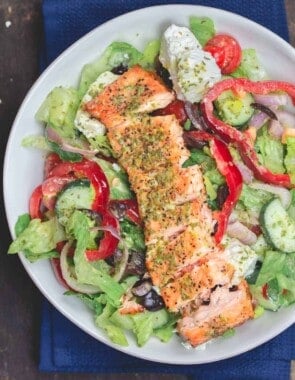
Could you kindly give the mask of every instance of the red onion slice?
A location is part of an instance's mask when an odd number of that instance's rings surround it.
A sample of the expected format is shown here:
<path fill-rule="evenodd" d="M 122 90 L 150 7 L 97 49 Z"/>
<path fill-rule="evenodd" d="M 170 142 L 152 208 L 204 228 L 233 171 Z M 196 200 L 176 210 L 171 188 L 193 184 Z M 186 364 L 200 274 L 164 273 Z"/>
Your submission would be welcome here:
<path fill-rule="evenodd" d="M 263 190 L 274 194 L 277 195 L 280 199 L 283 207 L 286 209 L 288 208 L 291 202 L 291 195 L 290 191 L 283 187 L 274 185 L 272 185 L 258 182 L 254 182 L 249 185 L 252 188 L 259 190 Z"/>
<path fill-rule="evenodd" d="M 199 130 L 203 130 L 206 129 L 204 125 L 204 123 L 201 116 L 200 117 L 199 111 L 197 108 L 197 106 L 187 101 L 187 102 L 184 103 L 184 107 L 187 115 L 190 120 L 195 128 Z"/>
<path fill-rule="evenodd" d="M 268 120 L 269 118 L 266 114 L 260 111 L 253 115 L 248 123 L 250 127 L 253 127 L 257 129 L 261 128 Z"/>
<path fill-rule="evenodd" d="M 292 113 L 287 111 L 279 110 L 275 112 L 279 121 L 282 125 L 283 127 L 288 128 L 295 128 L 295 114 Z"/>
<path fill-rule="evenodd" d="M 94 294 L 100 292 L 101 290 L 97 287 L 91 285 L 83 284 L 79 283 L 75 277 L 73 275 L 69 266 L 67 259 L 68 252 L 71 246 L 71 242 L 67 242 L 63 248 L 61 252 L 60 258 L 60 262 L 61 270 L 63 278 L 69 287 L 71 289 L 80 293 L 89 294 Z"/>
<path fill-rule="evenodd" d="M 65 141 L 53 128 L 49 127 L 46 128 L 46 133 L 49 140 L 54 142 L 58 144 L 63 150 L 68 152 L 82 154 L 80 155 L 87 156 L 91 156 L 95 155 L 98 151 L 92 150 L 89 149 L 89 145 L 85 145 L 85 148 L 81 148 L 75 147 Z"/>
<path fill-rule="evenodd" d="M 253 245 L 257 240 L 257 235 L 239 221 L 235 221 L 235 222 L 229 224 L 227 228 L 227 235 L 230 237 L 238 239 L 240 242 L 246 245 Z"/>
<path fill-rule="evenodd" d="M 252 182 L 254 177 L 253 173 L 244 163 L 239 161 L 235 161 L 234 163 L 238 168 L 242 176 L 243 180 L 244 183 L 248 184 Z"/>
<path fill-rule="evenodd" d="M 260 103 L 264 105 L 269 107 L 276 106 L 283 106 L 287 104 L 288 102 L 288 95 L 286 94 L 269 94 L 265 95 L 256 94 L 252 95 L 254 96 L 255 102 Z"/>
<path fill-rule="evenodd" d="M 282 135 L 284 131 L 284 128 L 281 123 L 277 120 L 272 119 L 270 122 L 269 127 L 269 134 L 273 137 L 277 139 L 281 139 Z"/>

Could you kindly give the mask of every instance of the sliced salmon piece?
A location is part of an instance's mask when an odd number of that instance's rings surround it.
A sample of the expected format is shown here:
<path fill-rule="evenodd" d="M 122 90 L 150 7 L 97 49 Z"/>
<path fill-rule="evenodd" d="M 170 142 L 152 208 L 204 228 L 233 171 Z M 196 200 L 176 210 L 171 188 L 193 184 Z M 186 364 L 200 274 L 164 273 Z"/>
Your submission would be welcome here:
<path fill-rule="evenodd" d="M 154 169 L 156 162 L 157 167 L 164 167 L 171 163 L 180 167 L 190 154 L 184 143 L 182 136 L 183 130 L 174 115 L 151 117 L 146 115 L 139 118 L 135 118 L 127 124 L 122 124 L 108 129 L 108 137 L 118 158 L 124 162 L 126 166 L 135 168 L 147 172 Z"/>
<path fill-rule="evenodd" d="M 172 280 L 179 276 L 186 267 L 196 264 L 198 266 L 201 258 L 207 258 L 209 254 L 211 256 L 217 251 L 213 240 L 209 233 L 199 225 L 196 224 L 193 228 L 190 224 L 186 229 L 174 238 L 169 240 L 164 238 L 158 240 L 155 244 L 147 245 L 146 264 L 153 282 L 157 286 L 162 287 Z"/>
<path fill-rule="evenodd" d="M 131 299 L 128 295 L 126 296 L 127 295 L 123 296 L 122 305 L 118 310 L 120 314 L 124 315 L 127 314 L 131 314 L 131 315 L 139 313 L 144 311 L 145 310 L 143 306 L 138 303 L 133 299 Z"/>
<path fill-rule="evenodd" d="M 186 168 L 180 168 L 168 164 L 166 168 L 151 171 L 147 173 L 141 171 L 127 166 L 126 168 L 132 188 L 136 194 L 142 219 L 155 212 L 164 212 L 172 207 L 171 205 L 178 205 L 198 199 L 200 203 L 206 202 L 205 192 L 202 175 L 200 168 L 197 165 Z"/>
<path fill-rule="evenodd" d="M 158 209 L 149 211 L 144 219 L 145 227 L 144 228 L 146 245 L 155 244 L 158 239 L 169 239 L 178 235 L 185 230 L 192 223 L 198 224 L 200 220 L 201 209 L 204 205 L 196 199 L 195 201 L 189 202 L 179 205 L 172 205 L 169 208 L 164 206 Z"/>
<path fill-rule="evenodd" d="M 215 291 L 212 292 L 209 305 L 203 305 L 190 315 L 183 317 L 178 323 L 178 330 L 181 336 L 193 346 L 196 346 L 222 334 L 229 329 L 237 326 L 254 317 L 254 311 L 251 297 L 247 283 L 243 280 L 235 291 L 230 291 L 229 287 L 217 287 Z"/>
<path fill-rule="evenodd" d="M 201 261 L 200 265 L 194 265 L 190 267 L 186 267 L 181 275 L 168 283 L 168 284 L 161 289 L 161 294 L 164 300 L 166 306 L 170 311 L 175 312 L 182 311 L 182 309 L 192 302 L 193 302 L 197 307 L 202 300 L 207 301 L 210 297 L 211 292 L 214 287 L 221 285 L 229 284 L 234 273 L 234 267 L 223 259 L 215 257 L 214 259 L 210 258 L 210 260 L 205 258 Z"/>
<path fill-rule="evenodd" d="M 109 85 L 93 100 L 85 104 L 85 110 L 92 116 L 98 119 L 108 128 L 114 127 L 126 122 L 129 122 L 133 115 L 140 113 L 148 113 L 158 109 L 166 107 L 174 98 L 173 92 L 168 90 L 162 82 L 154 73 L 147 71 L 136 65 L 123 74 L 115 81 Z"/>

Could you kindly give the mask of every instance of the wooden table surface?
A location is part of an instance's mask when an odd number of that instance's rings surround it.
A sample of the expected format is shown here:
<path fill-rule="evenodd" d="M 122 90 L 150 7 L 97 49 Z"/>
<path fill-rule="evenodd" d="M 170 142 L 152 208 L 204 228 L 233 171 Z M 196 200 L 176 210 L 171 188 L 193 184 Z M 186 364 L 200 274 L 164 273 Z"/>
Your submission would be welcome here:
<path fill-rule="evenodd" d="M 151 374 L 141 375 L 137 374 L 121 375 L 59 374 L 48 374 L 38 372 L 38 355 L 41 294 L 30 279 L 21 264 L 17 256 L 6 256 L 7 248 L 10 241 L 10 235 L 5 218 L 4 209 L 2 200 L 1 205 L 1 228 L 0 283 L 1 295 L 0 318 L 0 380 L 45 380 L 49 379 L 94 380 L 133 380 L 139 378 L 143 380 L 176 380 L 186 379 L 186 376 L 176 375 L 155 375 Z M 0 117 L 1 125 L 0 130 L 1 160 L 3 160 L 7 138 L 16 113 L 26 93 L 38 76 L 38 54 L 42 39 L 41 0 L 0 0 Z M 295 46 L 295 0 L 285 0 L 288 18 L 291 45 Z M 291 379 L 295 380 L 295 367 L 293 362 Z"/>

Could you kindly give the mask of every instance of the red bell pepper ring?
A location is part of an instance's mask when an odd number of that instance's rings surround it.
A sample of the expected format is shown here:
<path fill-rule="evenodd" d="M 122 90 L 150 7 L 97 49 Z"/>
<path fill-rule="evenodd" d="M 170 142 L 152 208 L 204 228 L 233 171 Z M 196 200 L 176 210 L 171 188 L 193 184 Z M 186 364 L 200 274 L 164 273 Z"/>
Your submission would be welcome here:
<path fill-rule="evenodd" d="M 119 241 L 118 237 L 115 236 L 114 232 L 118 230 L 118 221 L 109 211 L 105 210 L 102 214 L 102 226 L 101 224 L 102 229 L 107 228 L 103 231 L 105 236 L 100 240 L 99 245 L 97 249 L 86 250 L 86 256 L 89 261 L 94 261 L 107 258 L 113 254 L 118 245 Z M 113 234 L 110 230 L 113 229 L 114 231 Z"/>
<path fill-rule="evenodd" d="M 81 178 L 85 177 L 89 179 L 95 190 L 95 197 L 92 206 L 92 210 L 99 212 L 104 210 L 108 203 L 109 197 L 109 188 L 106 176 L 102 170 L 95 162 L 84 159 L 83 161 L 74 163 L 70 162 L 63 162 L 54 167 L 48 175 L 48 179 L 53 176 L 61 177 L 68 176 L 74 174 L 77 178 Z"/>
<path fill-rule="evenodd" d="M 241 174 L 238 168 L 234 163 L 231 155 L 229 150 L 225 144 L 221 141 L 215 138 L 213 138 L 210 143 L 210 151 L 216 162 L 217 168 L 219 171 L 225 178 L 228 188 L 229 194 L 224 203 L 221 210 L 214 213 L 217 221 L 217 230 L 215 234 L 215 239 L 217 243 L 220 243 L 226 231 L 228 223 L 229 218 L 240 196 L 242 189 L 243 183 L 243 179 Z"/>
<path fill-rule="evenodd" d="M 242 190 L 243 180 L 242 176 L 238 168 L 234 163 L 230 152 L 225 143 L 206 132 L 202 131 L 185 132 L 185 139 L 192 141 L 205 141 L 209 142 L 211 153 L 216 162 L 217 168 L 219 171 L 225 178 L 228 188 L 229 194 L 224 203 L 222 209 L 214 212 L 214 217 L 217 221 L 217 229 L 215 233 L 215 240 L 219 245 L 226 231 L 230 215 L 236 204 L 240 196 Z"/>
<path fill-rule="evenodd" d="M 295 85 L 286 82 L 278 81 L 263 81 L 255 82 L 242 78 L 231 78 L 217 83 L 208 91 L 201 104 L 201 108 L 204 119 L 209 128 L 225 141 L 234 143 L 239 151 L 244 162 L 253 172 L 256 178 L 265 182 L 290 188 L 295 186 L 292 182 L 290 176 L 287 174 L 274 174 L 266 168 L 259 164 L 259 160 L 252 143 L 251 139 L 244 133 L 218 119 L 214 114 L 214 107 L 213 103 L 221 93 L 227 90 L 231 90 L 237 93 L 249 92 L 250 93 L 263 95 L 278 91 L 286 92 L 291 98 L 295 105 Z"/>

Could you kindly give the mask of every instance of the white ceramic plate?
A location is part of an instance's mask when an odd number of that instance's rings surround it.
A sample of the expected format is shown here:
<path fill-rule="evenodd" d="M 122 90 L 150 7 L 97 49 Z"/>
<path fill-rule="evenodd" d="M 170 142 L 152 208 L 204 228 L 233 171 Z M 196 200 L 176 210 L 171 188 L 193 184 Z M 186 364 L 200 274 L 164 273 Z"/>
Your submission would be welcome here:
<path fill-rule="evenodd" d="M 43 155 L 36 150 L 21 147 L 21 142 L 24 136 L 42 133 L 42 127 L 35 122 L 34 115 L 42 101 L 53 87 L 59 85 L 76 85 L 83 65 L 97 58 L 112 41 L 118 40 L 130 42 L 138 48 L 142 48 L 146 42 L 153 38 L 158 38 L 169 24 L 188 25 L 188 19 L 190 15 L 209 16 L 214 20 L 217 31 L 231 34 L 237 37 L 243 48 L 252 47 L 256 48 L 259 56 L 271 77 L 275 79 L 294 81 L 295 51 L 290 45 L 268 30 L 242 17 L 217 9 L 199 6 L 169 5 L 148 8 L 132 12 L 112 20 L 95 29 L 66 50 L 40 77 L 28 93 L 20 109 L 13 125 L 7 147 L 4 169 L 4 193 L 7 216 L 12 235 L 17 216 L 28 211 L 28 199 L 34 187 L 42 181 L 43 163 Z M 129 338 L 130 346 L 126 348 L 115 347 L 94 324 L 92 313 L 77 298 L 63 296 L 64 288 L 59 285 L 54 276 L 49 262 L 45 261 L 30 264 L 20 255 L 23 265 L 36 285 L 52 304 L 70 320 L 82 329 L 100 341 L 131 355 L 158 362 L 177 364 L 199 364 L 229 358 L 258 346 L 280 333 L 295 322 L 295 306 L 274 313 L 268 312 L 261 318 L 251 321 L 236 329 L 236 334 L 230 338 L 220 338 L 207 345 L 206 350 L 186 350 L 177 335 L 166 345 L 153 338 L 142 348 L 138 348 L 134 340 Z"/>

